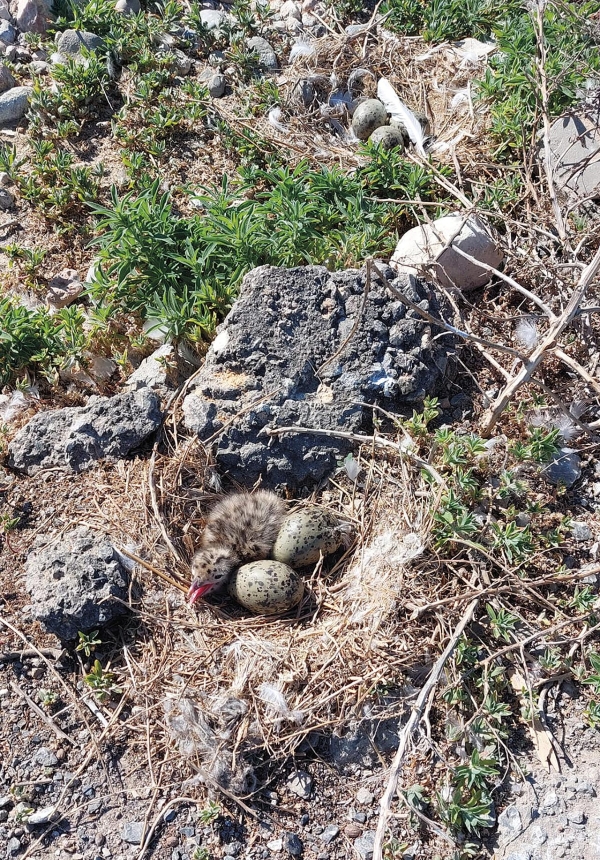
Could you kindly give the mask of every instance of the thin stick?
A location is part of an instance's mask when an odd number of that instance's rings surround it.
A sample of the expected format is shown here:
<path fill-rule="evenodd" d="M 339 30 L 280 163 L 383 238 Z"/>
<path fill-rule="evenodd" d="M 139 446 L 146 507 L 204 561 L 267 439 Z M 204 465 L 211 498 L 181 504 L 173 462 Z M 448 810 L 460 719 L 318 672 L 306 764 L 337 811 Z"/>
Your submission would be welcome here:
<path fill-rule="evenodd" d="M 482 426 L 482 436 L 489 436 L 502 413 L 520 387 L 531 379 L 534 372 L 548 350 L 553 347 L 557 338 L 570 323 L 576 313 L 588 286 L 595 276 L 600 268 L 600 249 L 598 249 L 591 263 L 585 268 L 571 297 L 563 312 L 550 326 L 542 341 L 531 354 L 529 358 L 523 360 L 523 367 L 507 385 L 499 396 L 490 410 L 485 414 Z"/>
<path fill-rule="evenodd" d="M 24 699 L 31 709 L 59 738 L 68 742 L 76 747 L 76 742 L 54 723 L 50 717 L 42 711 L 39 707 L 18 684 L 15 680 L 11 680 L 10 685 L 15 692 Z"/>
<path fill-rule="evenodd" d="M 463 632 L 472 619 L 479 602 L 478 598 L 471 602 L 454 631 L 448 644 L 434 666 L 426 682 L 422 688 L 409 718 L 402 731 L 398 748 L 392 764 L 390 777 L 387 786 L 380 802 L 380 813 L 374 842 L 373 855 L 373 860 L 382 860 L 383 856 L 382 852 L 383 842 L 387 824 L 390 814 L 390 807 L 393 795 L 396 789 L 408 744 L 422 717 L 427 703 L 439 680 L 445 665 L 452 654 Z"/>
<path fill-rule="evenodd" d="M 156 575 L 174 587 L 187 594 L 187 589 L 181 584 L 167 575 L 167 574 L 147 562 L 138 556 L 121 547 L 116 547 L 118 552 L 126 556 L 135 562 Z"/>

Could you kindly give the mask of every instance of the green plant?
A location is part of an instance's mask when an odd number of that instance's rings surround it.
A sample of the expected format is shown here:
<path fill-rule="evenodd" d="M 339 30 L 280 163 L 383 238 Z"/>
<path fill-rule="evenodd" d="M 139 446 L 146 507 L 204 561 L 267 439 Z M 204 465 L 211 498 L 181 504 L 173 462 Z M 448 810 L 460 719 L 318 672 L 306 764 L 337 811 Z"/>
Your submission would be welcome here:
<path fill-rule="evenodd" d="M 519 3 L 509 3 L 502 12 L 500 20 L 493 27 L 499 50 L 489 60 L 484 77 L 477 83 L 476 92 L 490 104 L 492 134 L 497 141 L 496 157 L 509 158 L 516 151 L 530 146 L 541 109 L 541 92 L 537 65 L 539 52 L 534 21 L 537 7 L 531 7 L 531 11 Z M 591 15 L 599 9 L 598 3 L 550 2 L 542 6 L 545 64 L 545 75 L 549 85 L 548 106 L 550 116 L 556 116 L 577 99 L 577 92 L 587 78 L 596 74 L 600 68 L 600 59 L 587 22 Z"/>
<path fill-rule="evenodd" d="M 560 449 L 558 443 L 560 436 L 560 430 L 555 428 L 547 430 L 541 427 L 531 427 L 529 430 L 529 441 L 524 443 L 519 441 L 515 442 L 511 447 L 511 452 L 517 460 L 526 461 L 531 461 L 542 464 L 548 462 Z"/>
<path fill-rule="evenodd" d="M 429 423 L 437 418 L 440 413 L 438 406 L 439 402 L 437 398 L 426 397 L 423 402 L 422 412 L 418 413 L 415 409 L 411 418 L 406 421 L 404 426 L 409 434 L 413 437 L 422 438 L 427 435 Z"/>
<path fill-rule="evenodd" d="M 80 653 L 82 650 L 86 657 L 90 656 L 97 646 L 102 644 L 102 640 L 98 637 L 99 631 L 95 630 L 87 633 L 78 630 L 78 637 L 79 641 L 75 650 Z"/>
<path fill-rule="evenodd" d="M 509 642 L 511 641 L 511 635 L 519 621 L 517 617 L 504 608 L 496 609 L 489 604 L 486 604 L 486 611 L 490 620 L 491 631 L 494 638 Z"/>
<path fill-rule="evenodd" d="M 116 678 L 114 673 L 104 669 L 98 659 L 96 659 L 90 672 L 84 676 L 84 681 L 92 690 L 100 702 L 104 702 L 111 697 L 120 695 L 122 691 L 115 682 Z"/>
<path fill-rule="evenodd" d="M 589 726 L 596 729 L 600 728 L 600 702 L 595 702 L 593 701 L 588 703 L 587 707 L 584 712 L 584 718 Z"/>
<path fill-rule="evenodd" d="M 509 564 L 519 563 L 533 553 L 534 549 L 534 544 L 529 526 L 520 528 L 514 521 L 504 523 L 499 521 L 490 523 L 493 538 L 492 549 L 499 550 L 506 559 Z"/>
<path fill-rule="evenodd" d="M 45 708 L 51 709 L 58 703 L 59 699 L 59 695 L 55 692 L 50 690 L 44 689 L 40 689 L 37 693 L 38 699 L 41 705 Z"/>
<path fill-rule="evenodd" d="M 37 365 L 46 372 L 60 366 L 68 356 L 79 358 L 87 340 L 83 327 L 83 316 L 80 309 L 75 306 L 64 308 L 52 315 L 43 307 L 30 310 L 18 304 L 14 298 L 0 296 L 0 386 L 8 383 L 17 371 L 31 365 Z"/>
<path fill-rule="evenodd" d="M 198 819 L 202 824 L 207 825 L 215 821 L 221 813 L 221 807 L 217 802 L 209 801 L 207 806 L 198 811 Z"/>

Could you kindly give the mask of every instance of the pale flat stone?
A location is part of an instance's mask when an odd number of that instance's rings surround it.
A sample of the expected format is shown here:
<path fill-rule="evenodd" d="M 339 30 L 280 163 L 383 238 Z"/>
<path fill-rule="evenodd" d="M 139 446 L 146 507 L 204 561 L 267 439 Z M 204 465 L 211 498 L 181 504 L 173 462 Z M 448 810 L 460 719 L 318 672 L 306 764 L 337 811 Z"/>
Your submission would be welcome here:
<path fill-rule="evenodd" d="M 470 290 L 485 285 L 491 278 L 488 269 L 468 260 L 446 245 L 450 243 L 487 266 L 497 268 L 503 260 L 503 254 L 496 242 L 493 232 L 478 217 L 453 214 L 411 229 L 401 237 L 390 261 L 390 266 L 399 273 L 418 275 L 427 270 L 431 271 L 442 285 L 448 288 L 457 287 L 462 290 Z"/>

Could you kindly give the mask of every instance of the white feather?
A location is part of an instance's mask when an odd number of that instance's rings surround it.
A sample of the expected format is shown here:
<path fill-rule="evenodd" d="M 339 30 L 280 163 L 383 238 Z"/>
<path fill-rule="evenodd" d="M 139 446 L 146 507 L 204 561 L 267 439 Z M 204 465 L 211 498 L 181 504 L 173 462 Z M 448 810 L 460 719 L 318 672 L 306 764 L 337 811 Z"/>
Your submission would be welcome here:
<path fill-rule="evenodd" d="M 278 131 L 283 134 L 288 134 L 288 127 L 280 122 L 282 116 L 282 112 L 279 107 L 275 107 L 269 111 L 268 116 L 268 122 Z"/>
<path fill-rule="evenodd" d="M 378 83 L 377 92 L 378 98 L 384 105 L 393 118 L 401 121 L 405 126 L 411 140 L 419 154 L 424 155 L 424 137 L 423 130 L 420 123 L 412 112 L 399 98 L 389 81 L 385 78 L 381 78 Z"/>

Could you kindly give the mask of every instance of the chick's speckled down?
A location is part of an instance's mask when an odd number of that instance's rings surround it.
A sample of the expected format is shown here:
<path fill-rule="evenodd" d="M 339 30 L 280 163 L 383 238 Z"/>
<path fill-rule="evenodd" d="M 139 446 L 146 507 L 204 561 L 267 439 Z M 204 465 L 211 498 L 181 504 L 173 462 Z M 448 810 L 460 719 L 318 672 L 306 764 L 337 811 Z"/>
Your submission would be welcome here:
<path fill-rule="evenodd" d="M 296 606 L 302 598 L 304 590 L 304 582 L 292 568 L 285 564 L 271 560 L 260 560 L 243 565 L 232 576 L 229 582 L 228 589 L 231 596 L 247 609 L 255 613 L 266 615 L 278 614 L 289 610 Z"/>

